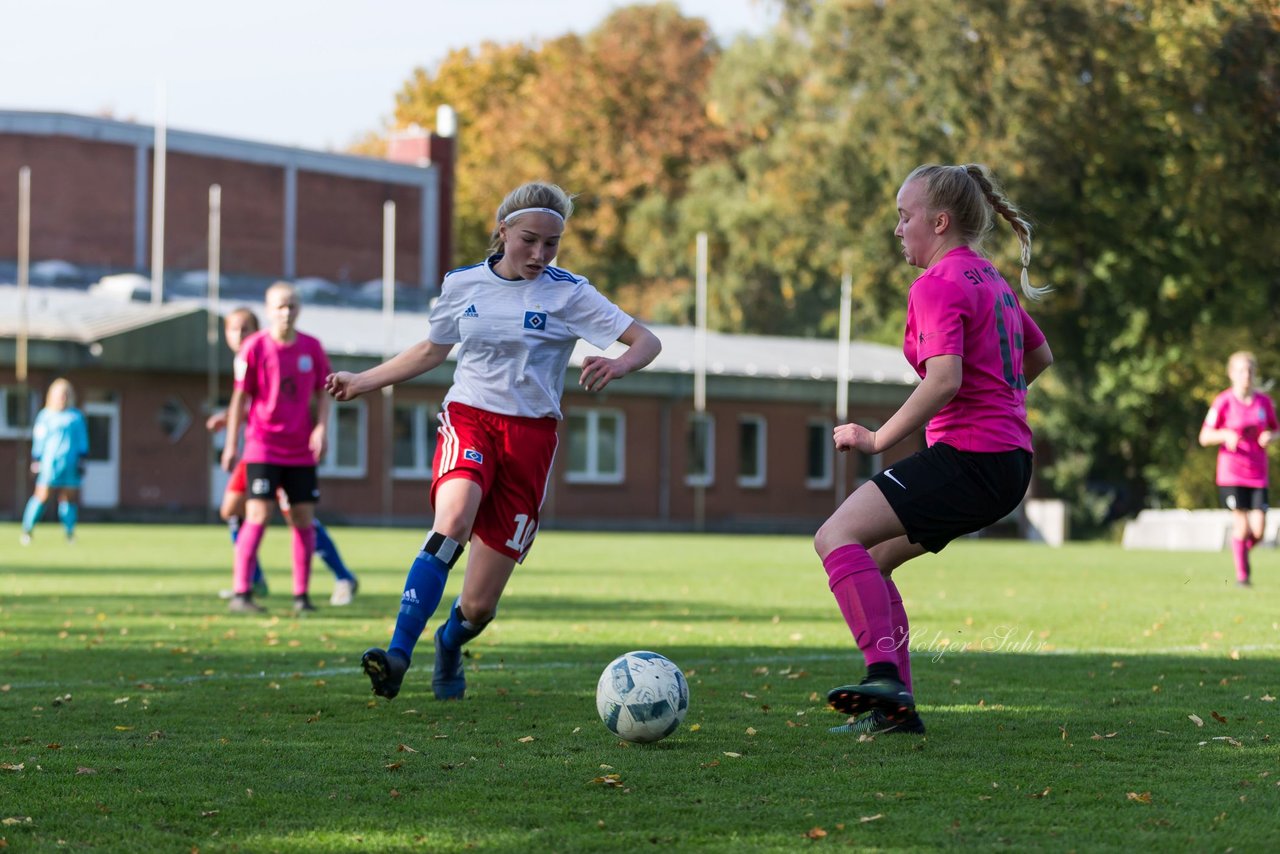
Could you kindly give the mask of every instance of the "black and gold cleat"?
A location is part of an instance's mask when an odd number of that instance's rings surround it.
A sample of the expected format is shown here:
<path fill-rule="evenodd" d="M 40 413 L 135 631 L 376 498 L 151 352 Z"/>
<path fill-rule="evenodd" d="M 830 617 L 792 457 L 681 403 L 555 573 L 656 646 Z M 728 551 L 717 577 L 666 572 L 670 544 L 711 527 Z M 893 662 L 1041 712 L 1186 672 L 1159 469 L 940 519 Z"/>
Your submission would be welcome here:
<path fill-rule="evenodd" d="M 398 695 L 405 674 L 409 667 L 409 660 L 398 654 L 377 648 L 371 648 L 364 653 L 361 660 L 362 668 L 371 681 L 373 693 L 391 700 Z"/>

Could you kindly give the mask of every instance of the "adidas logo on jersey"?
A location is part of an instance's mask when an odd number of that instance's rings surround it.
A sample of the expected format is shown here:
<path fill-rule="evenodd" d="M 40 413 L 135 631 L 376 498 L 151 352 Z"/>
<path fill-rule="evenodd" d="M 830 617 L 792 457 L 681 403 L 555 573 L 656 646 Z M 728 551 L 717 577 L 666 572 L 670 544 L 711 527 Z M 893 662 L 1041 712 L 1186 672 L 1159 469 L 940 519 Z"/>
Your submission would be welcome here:
<path fill-rule="evenodd" d="M 405 590 L 402 597 L 402 601 L 409 602 L 415 604 L 419 603 L 415 588 L 410 588 Z"/>
<path fill-rule="evenodd" d="M 470 304 L 464 311 L 462 317 L 467 318 L 478 318 L 479 316 L 474 304 Z"/>

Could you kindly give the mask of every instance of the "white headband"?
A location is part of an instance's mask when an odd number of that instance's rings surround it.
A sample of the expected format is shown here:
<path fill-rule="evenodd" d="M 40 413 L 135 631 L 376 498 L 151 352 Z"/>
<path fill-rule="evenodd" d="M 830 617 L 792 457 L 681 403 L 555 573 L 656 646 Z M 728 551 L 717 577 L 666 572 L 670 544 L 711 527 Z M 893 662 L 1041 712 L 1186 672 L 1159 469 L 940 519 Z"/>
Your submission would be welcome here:
<path fill-rule="evenodd" d="M 565 217 L 559 212 L 553 209 L 544 207 L 530 207 L 516 210 L 510 213 L 504 218 L 499 219 L 499 223 L 509 222 L 516 217 L 529 213 L 545 213 L 550 214 L 558 218 L 562 223 L 565 222 Z"/>

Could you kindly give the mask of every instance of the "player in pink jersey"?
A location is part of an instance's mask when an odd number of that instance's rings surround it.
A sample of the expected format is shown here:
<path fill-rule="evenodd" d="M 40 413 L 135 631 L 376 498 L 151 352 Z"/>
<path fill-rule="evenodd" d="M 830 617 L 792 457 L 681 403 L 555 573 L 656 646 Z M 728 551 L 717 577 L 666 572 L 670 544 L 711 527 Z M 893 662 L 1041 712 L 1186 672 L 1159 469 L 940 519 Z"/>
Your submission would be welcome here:
<path fill-rule="evenodd" d="M 283 489 L 292 509 L 287 518 L 293 532 L 293 580 L 294 610 L 298 613 L 315 610 L 308 596 L 311 563 L 315 550 L 314 505 L 320 498 L 315 464 L 324 455 L 330 399 L 323 393 L 324 377 L 329 373 L 329 363 L 319 340 L 295 330 L 301 303 L 292 285 L 279 281 L 265 292 L 268 329 L 248 337 L 235 359 L 235 389 L 228 409 L 226 442 L 220 463 L 228 473 L 236 470 L 241 425 L 245 425 L 244 459 L 249 490 L 245 520 L 236 539 L 234 593 L 229 608 L 235 612 L 258 612 L 265 610 L 252 599 L 252 570 L 277 491 Z M 311 408 L 317 402 L 314 422 Z"/>
<path fill-rule="evenodd" d="M 447 274 L 430 319 L 429 339 L 360 374 L 337 372 L 327 379 L 327 390 L 340 401 L 415 377 L 438 366 L 459 345 L 455 374 L 441 413 L 431 495 L 435 520 L 409 571 L 389 648 L 370 648 L 361 659 L 375 694 L 391 699 L 398 694 L 417 642 L 438 605 L 450 571 L 467 544 L 471 546 L 461 594 L 436 632 L 432 687 L 437 700 L 461 699 L 466 691 L 461 646 L 478 635 L 493 618 L 506 583 L 533 543 L 556 445 L 565 370 L 579 338 L 603 350 L 618 340 L 629 348 L 615 359 L 595 354 L 584 359 L 578 385 L 593 392 L 653 361 L 662 347 L 655 335 L 604 297 L 587 280 L 551 265 L 574 204 L 558 186 L 532 182 L 510 192 L 500 206 L 488 260 Z"/>
<path fill-rule="evenodd" d="M 1216 480 L 1222 502 L 1232 513 L 1232 548 L 1238 586 L 1251 586 L 1250 550 L 1264 537 L 1266 512 L 1268 508 L 1268 468 L 1267 449 L 1277 429 L 1277 417 L 1272 399 L 1254 387 L 1258 363 L 1252 353 L 1240 350 L 1229 357 L 1227 371 L 1232 387 L 1216 397 L 1201 427 L 1198 440 L 1202 446 L 1219 445 L 1216 470 Z"/>
<path fill-rule="evenodd" d="M 1045 293 L 1029 284 L 1030 227 L 983 166 L 925 165 L 911 172 L 896 195 L 899 219 L 895 232 L 908 263 L 924 270 L 909 289 L 904 354 L 923 380 L 899 409 L 877 432 L 853 423 L 834 428 L 835 447 L 870 454 L 880 453 L 925 426 L 927 449 L 887 468 L 855 491 L 820 528 L 814 540 L 833 593 L 867 664 L 867 676 L 861 683 L 832 689 L 828 703 L 842 714 L 863 716 L 831 730 L 850 733 L 924 733 L 924 725 L 915 710 L 909 663 L 909 626 L 902 599 L 890 575 L 898 566 L 927 552 L 938 552 L 954 539 L 992 524 L 1016 508 L 1025 495 L 1031 477 L 1032 439 L 1024 411 L 1027 388 L 1053 361 L 1046 339 L 992 263 L 977 252 L 998 215 L 1010 223 L 1022 246 L 1022 291 L 1033 300 Z"/>

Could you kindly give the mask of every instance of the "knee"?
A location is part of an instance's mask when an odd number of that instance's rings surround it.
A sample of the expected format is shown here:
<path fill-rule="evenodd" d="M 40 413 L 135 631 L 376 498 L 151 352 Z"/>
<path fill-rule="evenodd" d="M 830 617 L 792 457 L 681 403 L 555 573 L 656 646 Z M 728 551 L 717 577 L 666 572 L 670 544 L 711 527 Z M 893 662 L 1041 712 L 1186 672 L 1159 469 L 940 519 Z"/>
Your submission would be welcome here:
<path fill-rule="evenodd" d="M 481 625 L 490 622 L 496 614 L 496 603 L 473 599 L 461 599 L 460 606 L 463 618 L 474 625 Z"/>
<path fill-rule="evenodd" d="M 819 529 L 815 535 L 813 543 L 816 552 L 820 558 L 825 560 L 828 555 L 838 548 L 852 542 L 847 532 L 840 529 L 832 523 L 832 520 L 827 520 Z"/>

